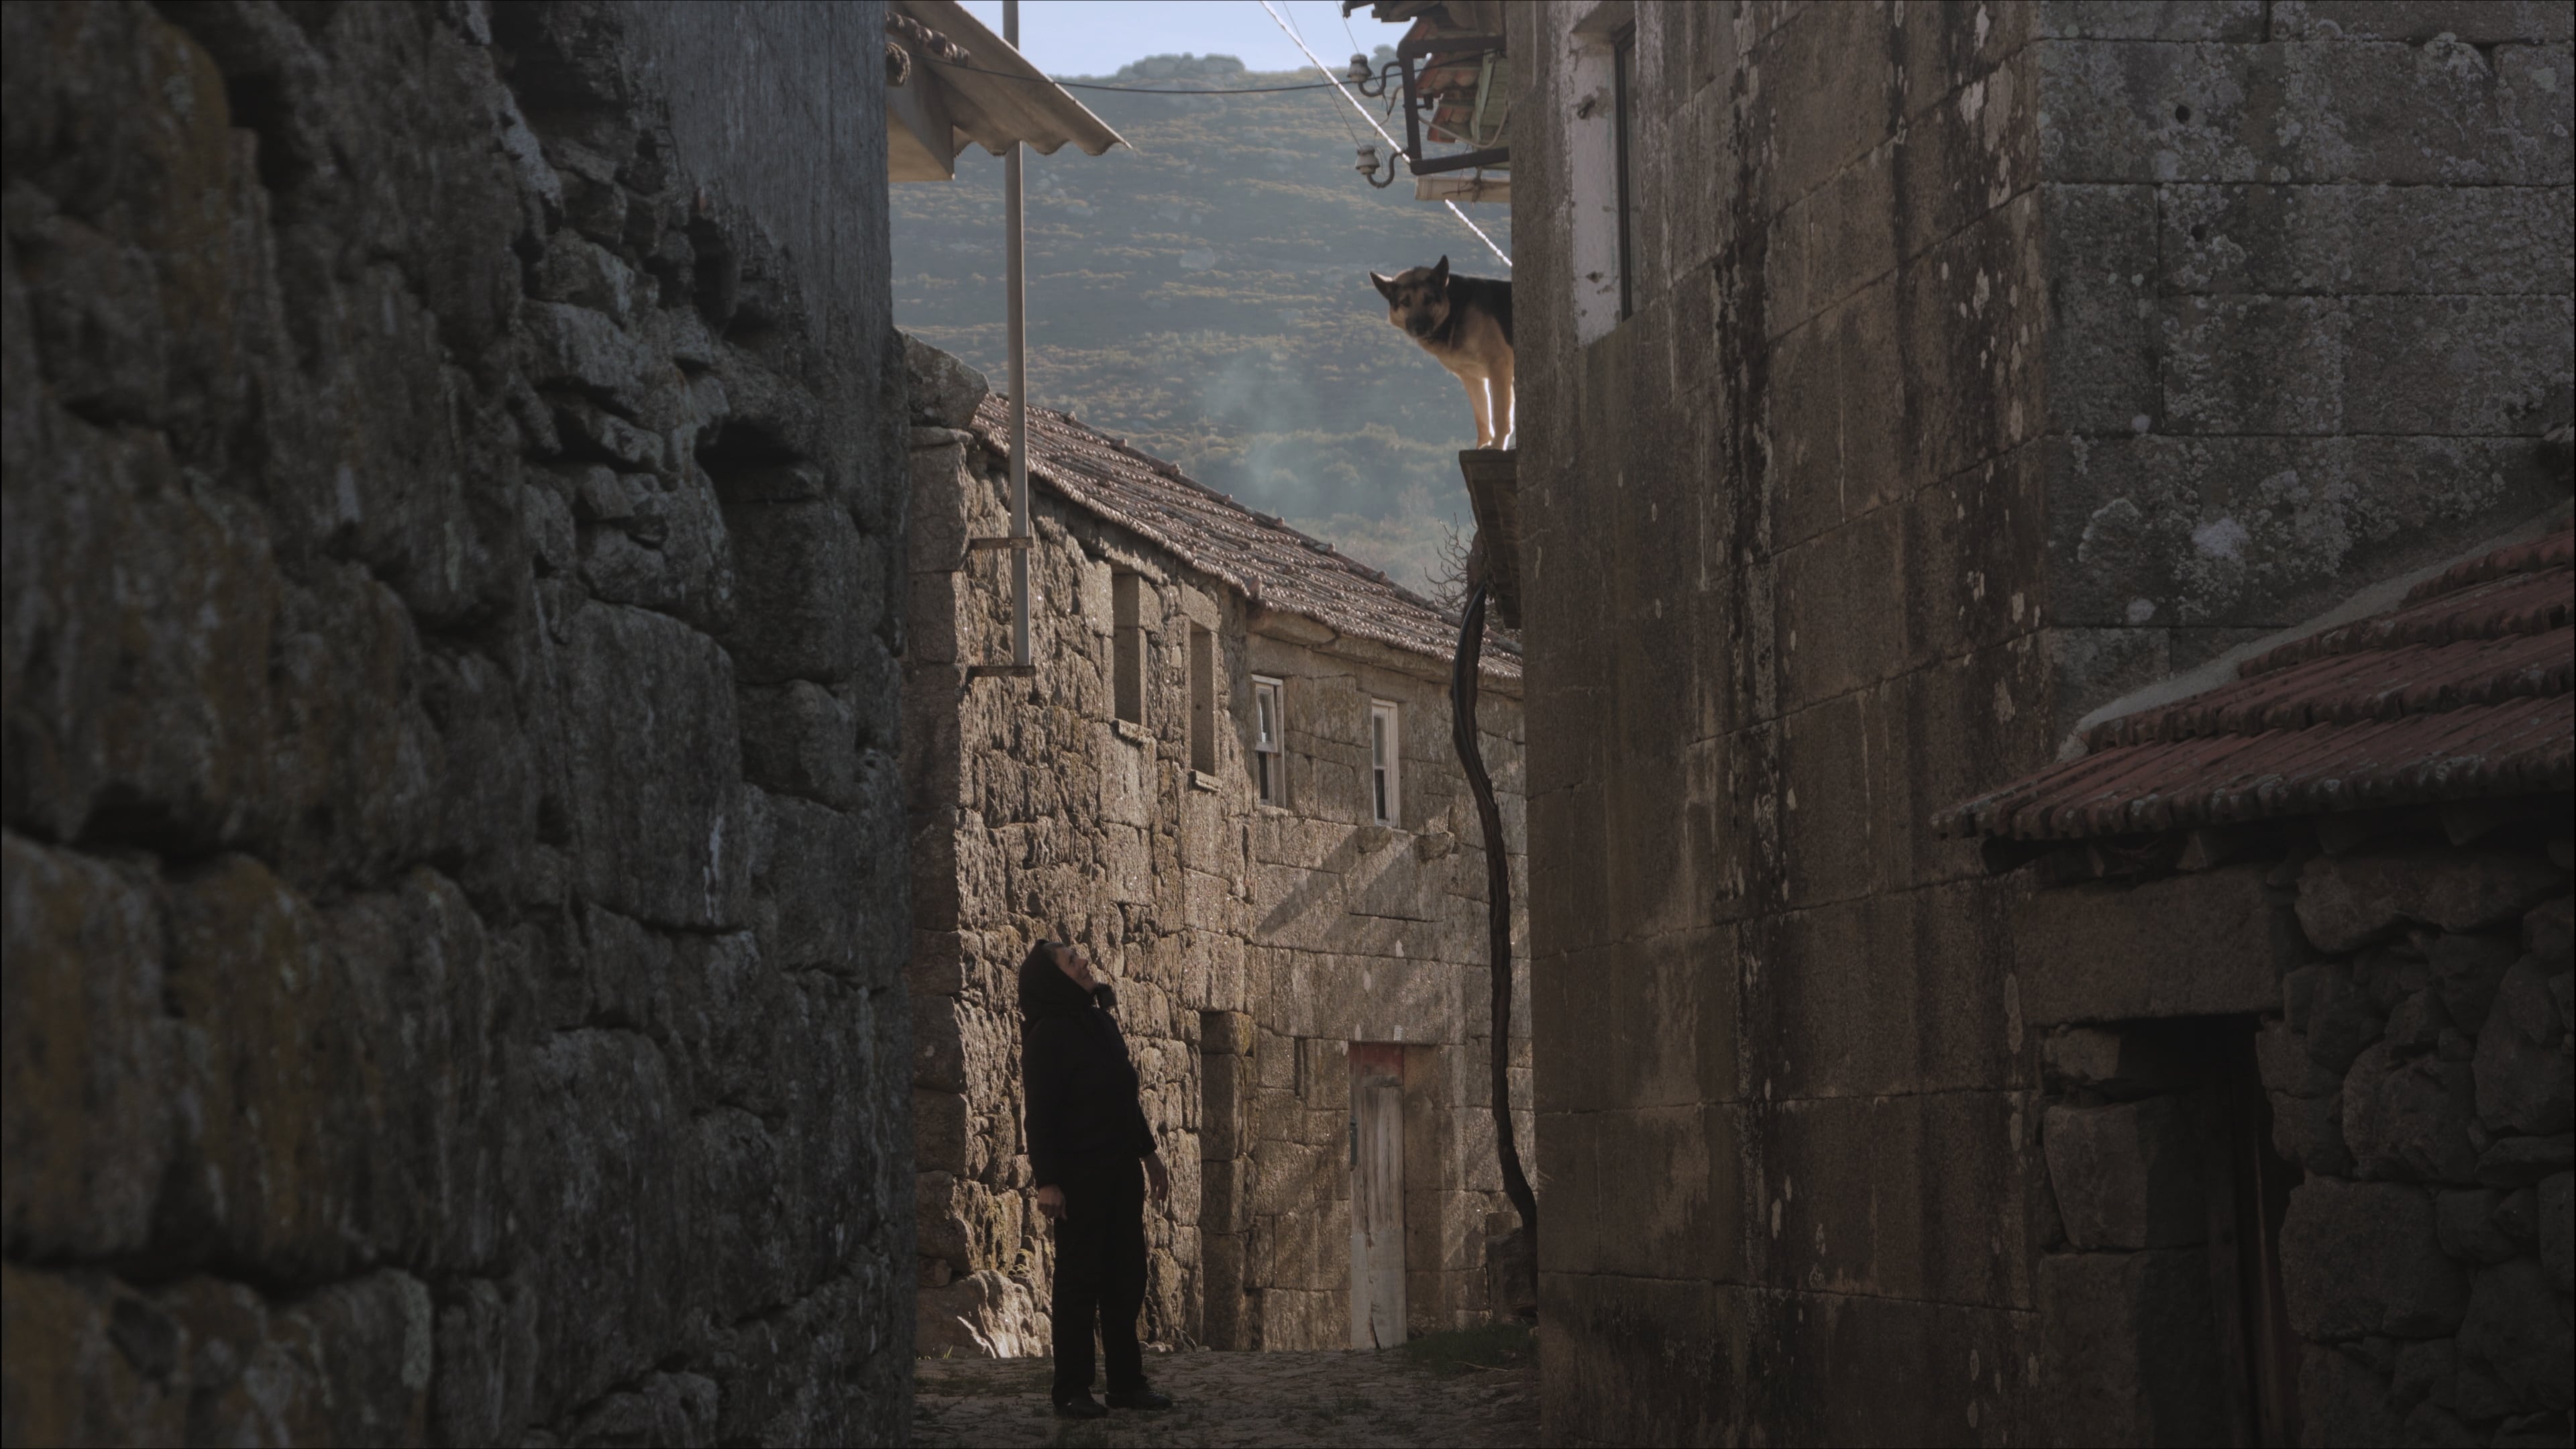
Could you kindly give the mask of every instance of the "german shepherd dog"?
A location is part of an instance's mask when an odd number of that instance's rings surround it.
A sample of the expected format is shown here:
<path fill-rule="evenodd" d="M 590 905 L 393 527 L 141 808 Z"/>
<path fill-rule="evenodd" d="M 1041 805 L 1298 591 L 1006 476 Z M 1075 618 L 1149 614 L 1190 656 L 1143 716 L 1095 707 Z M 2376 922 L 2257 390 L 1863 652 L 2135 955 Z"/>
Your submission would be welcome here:
<path fill-rule="evenodd" d="M 1477 449 L 1499 448 L 1512 436 L 1514 421 L 1514 356 L 1511 282 L 1504 280 L 1451 274 L 1445 255 L 1433 267 L 1413 267 L 1390 278 L 1372 271 L 1369 278 L 1389 304 L 1389 321 L 1409 335 L 1464 384 L 1474 416 Z"/>

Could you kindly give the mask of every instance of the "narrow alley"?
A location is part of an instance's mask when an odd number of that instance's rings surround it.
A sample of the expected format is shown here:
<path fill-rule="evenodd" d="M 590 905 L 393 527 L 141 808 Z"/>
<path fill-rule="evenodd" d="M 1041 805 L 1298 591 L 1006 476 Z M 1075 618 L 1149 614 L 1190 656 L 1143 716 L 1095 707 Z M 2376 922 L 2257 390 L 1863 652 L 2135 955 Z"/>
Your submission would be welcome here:
<path fill-rule="evenodd" d="M 2514 0 L 6 0 L 0 23 L 0 1445 L 1836 1446 L 2576 1444 L 2576 3 Z"/>
<path fill-rule="evenodd" d="M 1175 1409 L 1157 1414 L 1114 1412 L 1105 1420 L 1070 1424 L 1052 1415 L 1046 1397 L 1049 1363 L 1044 1359 L 926 1358 L 918 1362 L 913 1444 L 924 1446 L 1207 1446 L 1211 1449 L 1289 1449 L 1293 1446 L 1385 1446 L 1454 1445 L 1490 1449 L 1540 1443 L 1533 1365 L 1523 1353 L 1441 1357 L 1435 1346 L 1482 1335 L 1452 1334 L 1416 1341 L 1436 1351 L 1380 1354 L 1353 1351 L 1203 1352 L 1158 1355 L 1148 1364 L 1156 1383 L 1177 1400 Z"/>

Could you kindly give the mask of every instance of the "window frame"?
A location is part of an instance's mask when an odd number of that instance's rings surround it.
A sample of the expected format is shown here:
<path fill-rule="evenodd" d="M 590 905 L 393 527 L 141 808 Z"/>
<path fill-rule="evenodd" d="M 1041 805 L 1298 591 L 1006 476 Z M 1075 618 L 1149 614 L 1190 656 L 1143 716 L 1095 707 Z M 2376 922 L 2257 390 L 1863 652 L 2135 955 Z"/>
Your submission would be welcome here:
<path fill-rule="evenodd" d="M 1189 626 L 1189 701 L 1188 740 L 1191 768 L 1199 774 L 1213 776 L 1217 769 L 1216 722 L 1217 677 L 1220 657 L 1215 631 L 1193 622 Z"/>
<path fill-rule="evenodd" d="M 1284 764 L 1284 681 L 1273 677 L 1254 675 L 1251 680 L 1253 692 L 1253 772 L 1258 804 L 1284 808 L 1288 804 Z"/>
<path fill-rule="evenodd" d="M 1144 575 L 1135 571 L 1119 570 L 1112 575 L 1113 616 L 1111 685 L 1113 719 L 1143 729 L 1146 723 L 1146 647 L 1143 620 Z"/>
<path fill-rule="evenodd" d="M 1371 756 L 1368 780 L 1372 819 L 1374 825 L 1397 827 L 1402 819 L 1401 778 L 1401 706 L 1397 701 L 1371 699 L 1369 745 Z"/>

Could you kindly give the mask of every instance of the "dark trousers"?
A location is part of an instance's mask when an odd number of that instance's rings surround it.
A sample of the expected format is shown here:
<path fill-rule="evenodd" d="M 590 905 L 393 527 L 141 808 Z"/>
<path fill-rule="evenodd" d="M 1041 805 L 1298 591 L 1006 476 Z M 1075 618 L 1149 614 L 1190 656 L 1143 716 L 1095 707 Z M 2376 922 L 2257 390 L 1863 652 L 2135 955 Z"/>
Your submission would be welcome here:
<path fill-rule="evenodd" d="M 1144 1384 L 1137 1326 L 1144 1298 L 1146 1274 L 1141 1163 L 1133 1155 L 1111 1154 L 1072 1159 L 1062 1174 L 1067 1216 L 1055 1223 L 1052 1322 L 1055 1363 L 1053 1393 L 1058 1402 L 1090 1391 L 1094 1370 L 1094 1325 L 1097 1320 L 1109 1392 L 1129 1391 Z"/>

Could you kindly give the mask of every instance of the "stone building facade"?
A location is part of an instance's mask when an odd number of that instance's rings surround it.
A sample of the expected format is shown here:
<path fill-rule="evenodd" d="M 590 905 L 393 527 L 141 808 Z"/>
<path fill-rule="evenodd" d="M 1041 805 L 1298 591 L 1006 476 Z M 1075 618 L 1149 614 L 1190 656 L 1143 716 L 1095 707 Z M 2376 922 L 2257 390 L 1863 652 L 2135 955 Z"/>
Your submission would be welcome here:
<path fill-rule="evenodd" d="M 1174 1188 L 1169 1206 L 1149 1211 L 1148 1337 L 1157 1345 L 1254 1349 L 1344 1347 L 1484 1320 L 1487 1220 L 1504 1207 L 1491 1127 L 1485 845 L 1451 747 L 1447 690 L 1457 622 L 1373 572 L 1059 413 L 1031 408 L 1033 678 L 972 676 L 975 666 L 1010 660 L 1012 609 L 1007 552 L 972 545 L 1008 533 L 1007 412 L 978 375 L 915 342 L 911 583 L 905 664 L 905 769 L 914 849 L 914 1069 L 923 1352 L 1043 1353 L 1050 1246 L 1028 1196 L 1015 969 L 1041 936 L 1082 944 L 1111 978 Z M 1486 655 L 1481 738 L 1513 840 L 1521 827 L 1517 656 L 1497 640 Z M 1383 1229 L 1355 1242 L 1354 1179 L 1379 1187 L 1357 1226 Z"/>
<path fill-rule="evenodd" d="M 2396 607 L 2290 640 L 2244 661 L 2240 680 L 2110 719 L 2088 732 L 2086 753 L 1946 812 L 1939 822 L 2036 886 L 2014 917 L 2015 956 L 2030 963 L 2024 1018 L 2043 1038 L 2042 1146 L 2057 1218 L 2038 1265 L 2043 1374 L 2058 1411 L 2123 1442 L 2554 1443 L 2567 1440 L 2576 1355 L 2570 1332 L 2569 1190 L 2576 1089 L 2568 1046 L 2576 723 L 2569 662 L 2576 635 L 2576 539 L 2562 513 L 2555 530 L 2414 580 Z"/>
<path fill-rule="evenodd" d="M 5 519 L 5 1032 L 1 1439 L 64 1442 L 892 1442 L 909 1422 L 911 1324 L 906 886 L 896 756 L 904 382 L 889 314 L 880 7 L 245 3 L 5 7 Z"/>
<path fill-rule="evenodd" d="M 2533 447 L 2569 406 L 2570 24 L 2565 6 L 2397 4 L 1672 4 L 1569 0 L 1510 8 L 1522 603 L 1527 676 L 1544 1415 L 1568 1441 L 2096 1441 L 2122 1429 L 2052 1392 L 2042 1266 L 2061 1215 L 2048 1183 L 2049 1070 L 2013 922 L 2029 883 L 1927 828 L 1934 812 L 2051 761 L 2098 707 L 2319 615 L 2363 584 L 2443 560 L 2565 501 L 2568 483 Z"/>

